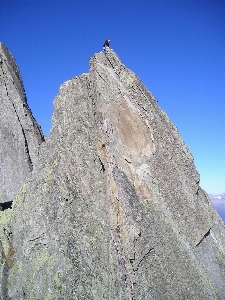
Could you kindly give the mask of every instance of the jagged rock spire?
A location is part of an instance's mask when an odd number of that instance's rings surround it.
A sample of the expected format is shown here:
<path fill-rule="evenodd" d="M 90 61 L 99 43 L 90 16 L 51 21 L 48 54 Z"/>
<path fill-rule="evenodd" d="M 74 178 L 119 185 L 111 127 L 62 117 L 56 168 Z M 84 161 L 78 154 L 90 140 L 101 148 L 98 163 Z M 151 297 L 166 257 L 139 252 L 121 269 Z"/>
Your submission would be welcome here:
<path fill-rule="evenodd" d="M 225 232 L 223 223 L 213 209 L 207 196 L 199 186 L 199 175 L 195 168 L 192 155 L 184 143 L 177 129 L 158 105 L 154 97 L 141 82 L 139 78 L 122 63 L 114 51 L 108 48 L 106 53 L 96 53 L 90 60 L 90 72 L 71 79 L 62 84 L 54 103 L 53 127 L 40 152 L 38 166 L 28 179 L 15 200 L 10 220 L 7 224 L 14 239 L 8 247 L 6 241 L 3 247 L 9 272 L 2 277 L 2 292 L 6 299 L 125 299 L 130 300 L 159 299 L 224 299 L 225 251 Z M 13 266 L 10 260 L 10 245 L 14 245 Z"/>
<path fill-rule="evenodd" d="M 0 115 L 0 159 L 1 163 L 0 168 L 0 203 L 9 202 L 13 200 L 28 175 L 32 170 L 36 162 L 38 154 L 38 149 L 44 138 L 41 128 L 32 115 L 32 114 L 28 105 L 24 88 L 19 69 L 12 55 L 4 44 L 0 41 L 0 102 L 1 106 Z"/>

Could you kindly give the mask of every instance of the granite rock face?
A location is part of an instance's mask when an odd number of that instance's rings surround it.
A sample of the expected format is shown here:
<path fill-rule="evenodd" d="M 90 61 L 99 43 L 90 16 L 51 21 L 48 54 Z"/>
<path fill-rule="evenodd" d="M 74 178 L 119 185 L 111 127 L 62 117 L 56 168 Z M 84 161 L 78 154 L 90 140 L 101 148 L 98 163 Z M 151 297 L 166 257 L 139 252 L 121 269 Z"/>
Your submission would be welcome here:
<path fill-rule="evenodd" d="M 28 106 L 22 80 L 20 74 L 18 67 L 12 55 L 3 43 L 0 43 L 0 101 L 1 105 L 0 118 L 0 159 L 1 163 L 0 168 L 0 203 L 5 203 L 13 201 L 14 198 L 27 177 L 31 172 L 37 160 L 39 145 L 45 140 L 40 127 L 34 118 Z"/>
<path fill-rule="evenodd" d="M 90 72 L 74 78 L 62 84 L 54 103 L 53 127 L 49 136 L 41 146 L 38 164 L 21 188 L 13 203 L 13 209 L 5 211 L 4 227 L 12 237 L 4 242 L 6 270 L 1 275 L 1 291 L 2 299 L 116 299 L 225 299 L 225 233 L 224 224 L 213 208 L 206 194 L 199 186 L 199 175 L 195 168 L 192 156 L 182 139 L 177 129 L 159 107 L 155 99 L 136 75 L 125 67 L 113 50 L 107 49 L 107 53 L 97 53 L 90 60 Z"/>

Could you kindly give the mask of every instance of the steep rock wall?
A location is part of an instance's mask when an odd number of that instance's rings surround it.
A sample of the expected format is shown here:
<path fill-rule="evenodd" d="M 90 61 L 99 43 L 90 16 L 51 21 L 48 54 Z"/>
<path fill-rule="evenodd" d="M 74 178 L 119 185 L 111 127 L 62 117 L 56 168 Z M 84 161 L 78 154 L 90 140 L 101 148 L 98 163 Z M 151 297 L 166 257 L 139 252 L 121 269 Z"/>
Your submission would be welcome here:
<path fill-rule="evenodd" d="M 18 67 L 12 55 L 3 43 L 0 43 L 0 101 L 1 105 L 0 118 L 0 159 L 1 163 L 0 172 L 0 203 L 5 203 L 13 201 L 14 198 L 27 177 L 32 170 L 37 161 L 39 145 L 45 140 L 39 125 L 33 117 L 27 102 L 22 80 L 20 74 Z"/>
<path fill-rule="evenodd" d="M 7 274 L 2 276 L 2 295 L 11 299 L 175 299 L 224 299 L 225 253 L 225 238 L 224 225 L 212 207 L 208 198 L 199 186 L 199 175 L 195 168 L 192 156 L 180 136 L 178 131 L 158 105 L 155 99 L 135 74 L 126 68 L 114 52 L 108 48 L 107 54 L 97 53 L 90 60 L 90 73 L 73 78 L 62 85 L 54 102 L 53 126 L 50 135 L 41 147 L 38 165 L 21 189 L 15 201 L 7 223 L 8 231 L 12 232 L 13 252 L 11 266 Z M 9 248 L 6 240 L 5 245 Z"/>
<path fill-rule="evenodd" d="M 0 42 L 0 102 L 1 106 L 0 115 L 0 299 L 6 299 L 8 292 L 7 280 L 9 272 L 13 265 L 13 259 L 14 251 L 11 227 L 9 224 L 12 216 L 12 212 L 9 208 L 12 202 L 27 178 L 31 173 L 33 169 L 37 164 L 39 148 L 40 144 L 44 141 L 44 137 L 40 127 L 34 118 L 27 103 L 26 97 L 22 81 L 18 67 L 13 57 L 4 44 Z"/>

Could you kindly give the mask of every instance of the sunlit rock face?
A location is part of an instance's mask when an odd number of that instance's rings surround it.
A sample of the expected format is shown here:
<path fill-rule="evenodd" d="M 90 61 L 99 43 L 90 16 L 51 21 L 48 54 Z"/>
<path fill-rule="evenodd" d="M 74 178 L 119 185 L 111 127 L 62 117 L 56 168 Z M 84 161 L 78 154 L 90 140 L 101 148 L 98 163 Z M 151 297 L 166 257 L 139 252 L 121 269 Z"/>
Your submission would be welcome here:
<path fill-rule="evenodd" d="M 41 144 L 44 139 L 41 129 L 35 120 L 28 106 L 22 80 L 20 74 L 18 67 L 12 55 L 3 43 L 0 43 L 0 102 L 1 106 L 0 115 L 0 203 L 7 203 L 13 201 L 14 198 L 27 177 L 31 172 L 37 161 L 39 145 Z"/>
<path fill-rule="evenodd" d="M 97 53 L 90 60 L 90 72 L 71 79 L 61 85 L 59 92 L 54 101 L 54 111 L 51 134 L 41 146 L 37 167 L 25 182 L 13 203 L 13 208 L 5 220 L 4 225 L 13 237 L 10 245 L 5 240 L 4 253 L 9 253 L 13 246 L 13 255 L 6 255 L 8 266 L 7 273 L 2 275 L 2 299 L 128 299 L 224 299 L 225 281 L 225 235 L 223 223 L 214 210 L 206 194 L 199 186 L 199 175 L 195 168 L 192 156 L 183 141 L 177 129 L 170 121 L 166 113 L 161 110 L 152 94 L 145 87 L 137 76 L 123 65 L 113 50 L 107 49 L 107 53 Z"/>

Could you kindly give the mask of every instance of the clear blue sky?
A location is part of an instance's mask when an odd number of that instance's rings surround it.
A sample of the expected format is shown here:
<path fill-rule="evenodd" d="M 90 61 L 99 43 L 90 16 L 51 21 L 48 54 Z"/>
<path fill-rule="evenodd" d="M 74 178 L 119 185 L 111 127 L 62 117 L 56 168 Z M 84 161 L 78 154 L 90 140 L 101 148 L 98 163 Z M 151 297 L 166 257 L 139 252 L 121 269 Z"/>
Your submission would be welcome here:
<path fill-rule="evenodd" d="M 9 49 L 18 63 L 24 83 L 29 105 L 35 117 L 42 127 L 46 136 L 49 132 L 51 127 L 51 119 L 53 111 L 53 101 L 59 89 L 60 84 L 69 79 L 84 72 L 89 72 L 88 59 L 96 52 L 101 51 L 103 42 L 107 39 L 111 39 L 111 46 L 119 56 L 124 64 L 138 75 L 142 81 L 157 99 L 160 107 L 165 110 L 171 120 L 177 127 L 195 159 L 195 164 L 201 177 L 200 185 L 209 193 L 220 193 L 225 191 L 225 1 L 212 0 L 208 1 L 157 1 L 145 0 L 131 1 L 127 0 L 115 1 L 110 0 L 46 1 L 0 0 L 0 39 Z"/>

